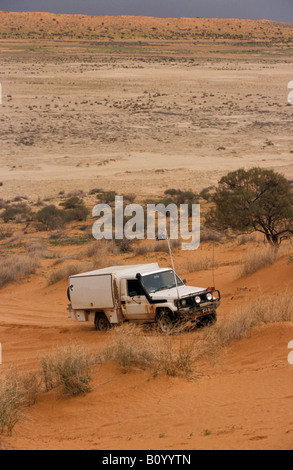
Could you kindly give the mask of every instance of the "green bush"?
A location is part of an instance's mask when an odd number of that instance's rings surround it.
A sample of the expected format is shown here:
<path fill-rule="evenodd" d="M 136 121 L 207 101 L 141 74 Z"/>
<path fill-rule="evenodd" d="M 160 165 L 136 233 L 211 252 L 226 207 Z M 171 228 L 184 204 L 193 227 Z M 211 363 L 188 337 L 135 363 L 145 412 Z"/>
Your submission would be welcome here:
<path fill-rule="evenodd" d="M 59 205 L 63 206 L 66 209 L 75 209 L 83 205 L 83 200 L 81 199 L 77 196 L 73 196 L 69 198 L 64 202 Z"/>
<path fill-rule="evenodd" d="M 55 205 L 50 205 L 45 207 L 38 211 L 36 216 L 36 220 L 42 224 L 46 230 L 55 230 L 63 227 L 67 224 L 73 221 L 84 221 L 87 219 L 89 211 L 83 204 L 74 208 L 65 210 L 58 209 Z"/>
<path fill-rule="evenodd" d="M 20 221 L 27 221 L 31 218 L 32 214 L 31 210 L 26 203 L 21 203 L 17 204 L 13 204 L 5 207 L 5 209 L 1 215 L 2 220 L 3 219 L 4 223 L 8 223 L 9 221 L 14 220 L 18 217 Z"/>
<path fill-rule="evenodd" d="M 55 229 L 64 227 L 68 221 L 65 211 L 60 210 L 53 205 L 48 205 L 50 206 L 45 207 L 39 211 L 38 212 L 36 216 L 38 222 L 39 222 L 43 225 L 46 230 L 55 230 Z"/>

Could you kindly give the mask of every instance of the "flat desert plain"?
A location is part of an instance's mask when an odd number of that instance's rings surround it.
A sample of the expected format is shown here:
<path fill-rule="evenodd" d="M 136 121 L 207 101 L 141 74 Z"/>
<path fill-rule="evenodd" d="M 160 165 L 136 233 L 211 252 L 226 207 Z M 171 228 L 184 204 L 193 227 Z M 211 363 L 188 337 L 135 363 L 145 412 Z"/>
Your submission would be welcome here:
<path fill-rule="evenodd" d="M 136 195 L 137 201 L 160 197 L 170 188 L 199 192 L 205 188 L 215 186 L 228 171 L 256 166 L 273 169 L 293 180 L 292 106 L 287 105 L 288 82 L 293 79 L 292 43 L 261 41 L 195 40 L 169 39 L 90 40 L 17 37 L 13 36 L 0 39 L 0 71 L 2 84 L 0 171 L 0 197 L 3 201 L 24 200 L 33 207 L 37 204 L 59 204 L 61 195 L 77 191 L 84 195 L 87 205 L 92 209 L 96 199 L 88 194 L 93 189 Z M 293 322 L 257 323 L 248 335 L 221 348 L 212 357 L 202 358 L 189 377 L 172 376 L 136 367 L 124 374 L 116 360 L 107 361 L 94 367 L 91 393 L 73 398 L 60 397 L 57 390 L 40 393 L 36 404 L 26 409 L 10 435 L 4 433 L 0 439 L 2 449 L 160 449 L 164 450 L 221 449 L 293 449 L 293 366 L 288 363 L 288 344 L 293 338 Z M 82 266 L 88 255 L 78 224 L 66 228 L 67 243 L 57 243 L 61 238 L 18 221 L 5 224 L 1 221 L 1 256 L 24 256 L 38 249 L 41 262 L 36 272 L 18 282 L 7 283 L 0 291 L 0 338 L 3 362 L 0 373 L 4 374 L 12 365 L 26 371 L 37 371 L 40 358 L 62 346 L 78 342 L 92 351 L 101 351 L 111 342 L 112 332 L 96 332 L 92 325 L 75 323 L 67 318 L 66 278 L 54 283 L 47 281 L 58 268 L 73 260 Z M 240 308 L 246 308 L 258 298 L 280 298 L 293 289 L 292 244 L 285 243 L 278 259 L 253 274 L 239 277 L 239 270 L 247 253 L 256 253 L 263 249 L 263 238 L 234 238 L 202 241 L 199 250 L 190 253 L 175 249 L 175 264 L 180 275 L 191 285 L 207 287 L 214 279 L 223 296 L 217 323 L 233 319 Z M 132 264 L 157 261 L 164 267 L 170 263 L 167 253 L 155 251 L 118 253 L 107 252 L 107 264 Z M 198 341 L 204 333 L 197 330 L 166 338 L 174 347 L 182 342 Z M 215 262 L 214 274 L 211 269 L 213 258 Z"/>

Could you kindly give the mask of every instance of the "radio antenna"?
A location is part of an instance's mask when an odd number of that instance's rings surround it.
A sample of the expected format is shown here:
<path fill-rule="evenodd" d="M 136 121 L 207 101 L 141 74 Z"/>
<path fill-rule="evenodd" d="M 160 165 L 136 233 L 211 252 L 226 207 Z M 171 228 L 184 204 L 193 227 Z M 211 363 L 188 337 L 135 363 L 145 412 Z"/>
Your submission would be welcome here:
<path fill-rule="evenodd" d="M 215 244 L 213 241 L 212 261 L 212 273 L 213 281 L 213 285 L 214 289 L 216 287 L 215 284 Z"/>
<path fill-rule="evenodd" d="M 178 286 L 177 277 L 175 270 L 174 264 L 172 251 L 170 241 L 167 234 L 167 240 L 169 251 L 170 256 L 173 270 L 175 283 L 177 292 L 178 299 L 179 301 L 180 297 Z"/>
<path fill-rule="evenodd" d="M 173 269 L 175 285 L 176 286 L 178 301 L 180 298 L 177 276 L 175 270 L 174 262 L 173 257 L 172 250 L 169 237 L 167 231 L 166 231 L 162 234 L 158 235 L 157 239 L 157 243 L 158 242 L 162 240 L 166 240 L 168 245 L 169 253 L 172 265 L 172 269 Z"/>

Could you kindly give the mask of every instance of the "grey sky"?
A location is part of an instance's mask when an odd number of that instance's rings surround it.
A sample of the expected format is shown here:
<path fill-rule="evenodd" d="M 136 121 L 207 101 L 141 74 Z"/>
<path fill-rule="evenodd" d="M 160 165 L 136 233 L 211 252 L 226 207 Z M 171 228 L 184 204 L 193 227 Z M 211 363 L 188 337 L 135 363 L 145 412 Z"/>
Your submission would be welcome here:
<path fill-rule="evenodd" d="M 278 21 L 293 22 L 293 0 L 0 0 L 0 10 L 9 11 L 31 11 L 61 13 L 75 13 L 91 15 L 133 15 L 166 17 L 213 17 L 226 18 L 269 19 Z"/>

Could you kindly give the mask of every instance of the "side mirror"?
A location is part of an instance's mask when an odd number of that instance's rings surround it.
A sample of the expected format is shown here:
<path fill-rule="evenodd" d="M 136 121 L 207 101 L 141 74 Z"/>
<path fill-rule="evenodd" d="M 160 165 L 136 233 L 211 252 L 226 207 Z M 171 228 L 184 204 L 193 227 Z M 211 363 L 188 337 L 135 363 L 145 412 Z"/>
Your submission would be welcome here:
<path fill-rule="evenodd" d="M 183 281 L 183 282 L 186 286 L 187 281 L 185 278 Z"/>

